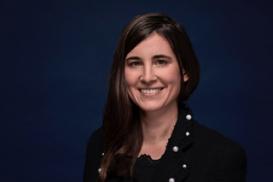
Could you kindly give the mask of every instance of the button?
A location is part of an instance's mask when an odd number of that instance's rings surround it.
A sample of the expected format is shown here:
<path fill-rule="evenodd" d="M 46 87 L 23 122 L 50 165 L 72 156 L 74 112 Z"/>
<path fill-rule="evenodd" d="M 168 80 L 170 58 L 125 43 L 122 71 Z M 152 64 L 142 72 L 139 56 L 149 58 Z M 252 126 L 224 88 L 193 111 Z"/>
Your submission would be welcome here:
<path fill-rule="evenodd" d="M 186 131 L 185 135 L 188 136 L 190 135 L 190 132 L 188 131 Z"/>
<path fill-rule="evenodd" d="M 104 156 L 104 153 L 101 153 L 101 156 Z"/>
<path fill-rule="evenodd" d="M 192 118 L 193 117 L 189 114 L 187 114 L 186 117 L 187 120 L 191 120 Z"/>
<path fill-rule="evenodd" d="M 173 146 L 173 149 L 172 147 L 173 152 L 178 152 L 179 151 L 179 147 L 177 146 Z"/>
<path fill-rule="evenodd" d="M 188 167 L 186 166 L 188 165 L 184 164 L 181 166 L 185 169 Z"/>
<path fill-rule="evenodd" d="M 175 179 L 173 178 L 169 178 L 169 182 L 175 182 Z"/>
<path fill-rule="evenodd" d="M 98 168 L 98 169 L 99 174 L 102 170 L 101 168 Z"/>

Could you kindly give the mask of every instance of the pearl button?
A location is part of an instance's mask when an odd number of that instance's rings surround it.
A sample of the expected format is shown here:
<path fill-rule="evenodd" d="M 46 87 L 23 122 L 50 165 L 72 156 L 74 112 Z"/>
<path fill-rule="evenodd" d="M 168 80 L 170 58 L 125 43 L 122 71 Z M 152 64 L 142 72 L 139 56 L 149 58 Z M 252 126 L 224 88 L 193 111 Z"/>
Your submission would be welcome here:
<path fill-rule="evenodd" d="M 187 120 L 191 120 L 192 118 L 193 117 L 189 114 L 187 114 L 186 117 Z"/>
<path fill-rule="evenodd" d="M 98 169 L 99 174 L 102 170 L 101 168 L 98 168 Z"/>
<path fill-rule="evenodd" d="M 190 132 L 186 131 L 185 135 L 188 136 L 190 135 Z"/>
<path fill-rule="evenodd" d="M 104 153 L 102 153 L 101 156 L 104 156 Z"/>
<path fill-rule="evenodd" d="M 188 165 L 184 164 L 181 166 L 185 169 L 188 167 L 186 166 Z"/>
<path fill-rule="evenodd" d="M 175 182 L 175 179 L 173 178 L 169 178 L 169 182 Z"/>
<path fill-rule="evenodd" d="M 175 146 L 172 148 L 173 152 L 178 152 L 179 151 L 179 147 L 177 146 Z"/>

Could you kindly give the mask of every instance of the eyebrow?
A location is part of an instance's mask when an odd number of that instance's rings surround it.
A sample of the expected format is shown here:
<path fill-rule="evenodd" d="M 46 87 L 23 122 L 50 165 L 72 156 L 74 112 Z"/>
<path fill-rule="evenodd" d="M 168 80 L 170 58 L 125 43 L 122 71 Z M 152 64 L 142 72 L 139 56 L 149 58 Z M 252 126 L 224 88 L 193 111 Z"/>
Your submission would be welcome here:
<path fill-rule="evenodd" d="M 141 60 L 141 58 L 136 56 L 132 56 L 127 58 L 126 57 L 126 61 L 133 60 Z"/>
<path fill-rule="evenodd" d="M 169 56 L 161 54 L 153 56 L 153 59 L 157 59 L 162 58 L 171 59 L 169 60 L 173 59 Z"/>
<path fill-rule="evenodd" d="M 161 54 L 159 54 L 154 56 L 151 58 L 156 59 L 162 58 L 171 59 L 169 60 L 173 59 L 169 56 Z M 127 58 L 126 57 L 126 61 L 133 60 L 141 60 L 141 58 L 137 56 L 132 56 Z"/>

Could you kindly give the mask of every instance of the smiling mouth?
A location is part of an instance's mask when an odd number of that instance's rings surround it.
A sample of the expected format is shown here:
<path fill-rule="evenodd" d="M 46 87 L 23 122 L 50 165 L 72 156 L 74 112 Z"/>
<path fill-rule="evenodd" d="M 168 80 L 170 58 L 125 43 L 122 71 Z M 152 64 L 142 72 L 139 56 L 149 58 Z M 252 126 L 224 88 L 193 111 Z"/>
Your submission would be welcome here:
<path fill-rule="evenodd" d="M 142 94 L 148 96 L 150 96 L 158 94 L 163 88 L 141 88 L 143 89 L 139 89 Z"/>

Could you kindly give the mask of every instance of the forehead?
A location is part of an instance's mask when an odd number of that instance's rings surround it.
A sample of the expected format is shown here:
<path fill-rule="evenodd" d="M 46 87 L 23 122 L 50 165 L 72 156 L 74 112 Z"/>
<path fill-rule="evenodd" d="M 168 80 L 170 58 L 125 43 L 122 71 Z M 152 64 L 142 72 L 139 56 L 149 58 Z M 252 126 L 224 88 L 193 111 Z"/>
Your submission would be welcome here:
<path fill-rule="evenodd" d="M 131 56 L 137 56 L 141 57 L 152 56 L 159 54 L 164 55 L 166 55 L 170 57 L 175 57 L 175 56 L 167 39 L 157 33 L 152 33 L 152 34 L 142 41 L 127 54 L 126 58 L 127 58 Z"/>

